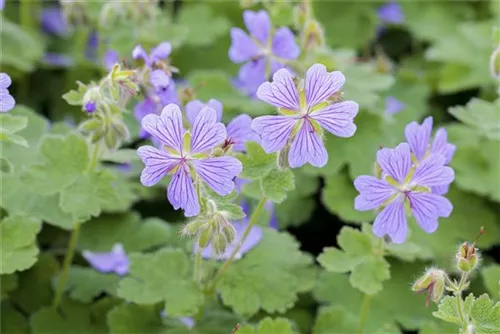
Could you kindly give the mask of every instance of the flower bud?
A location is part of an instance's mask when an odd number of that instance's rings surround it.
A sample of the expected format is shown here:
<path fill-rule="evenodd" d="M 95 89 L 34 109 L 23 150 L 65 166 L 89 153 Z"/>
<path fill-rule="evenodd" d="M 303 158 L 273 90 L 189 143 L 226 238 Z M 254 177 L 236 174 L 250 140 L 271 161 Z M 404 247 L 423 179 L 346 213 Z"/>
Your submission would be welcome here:
<path fill-rule="evenodd" d="M 199 234 L 206 226 L 206 222 L 202 220 L 198 219 L 196 219 L 186 224 L 183 228 L 181 232 L 182 235 L 189 236 L 193 236 Z"/>
<path fill-rule="evenodd" d="M 425 274 L 414 283 L 412 287 L 412 290 L 418 293 L 427 291 L 427 301 L 427 306 L 430 300 L 437 303 L 441 298 L 443 294 L 445 285 L 445 280 L 446 274 L 443 270 L 432 268 L 427 270 Z"/>
<path fill-rule="evenodd" d="M 86 93 L 84 94 L 83 101 L 85 107 L 87 103 L 94 103 L 94 104 L 98 103 L 96 102 L 101 100 L 101 94 L 100 89 L 98 86 L 94 86 L 94 87 L 88 89 Z"/>
<path fill-rule="evenodd" d="M 232 243 L 235 239 L 237 235 L 236 229 L 234 228 L 233 224 L 229 223 L 228 223 L 226 224 L 225 224 L 222 230 L 222 232 L 225 238 L 228 243 Z"/>
<path fill-rule="evenodd" d="M 458 251 L 456 256 L 457 262 L 457 267 L 460 271 L 465 272 L 471 272 L 477 266 L 478 258 L 477 249 L 475 248 L 475 244 L 469 244 L 468 242 L 464 242 L 460 247 Z"/>
<path fill-rule="evenodd" d="M 289 169 L 288 158 L 290 148 L 290 146 L 288 143 L 283 149 L 278 152 L 277 164 L 279 169 L 282 170 Z"/>
<path fill-rule="evenodd" d="M 305 24 L 309 18 L 310 17 L 311 5 L 309 2 L 302 2 L 298 4 L 297 4 L 294 9 L 294 24 L 297 30 L 300 30 Z"/>
<path fill-rule="evenodd" d="M 225 234 L 216 233 L 213 237 L 213 243 L 212 241 L 213 249 L 216 255 L 221 255 L 223 254 L 225 250 L 227 245 L 227 241 L 224 235 Z"/>
<path fill-rule="evenodd" d="M 306 50 L 309 50 L 324 47 L 325 43 L 324 31 L 319 22 L 315 20 L 309 20 L 305 25 L 302 38 L 303 38 L 303 44 Z"/>
<path fill-rule="evenodd" d="M 210 242 L 212 238 L 212 232 L 213 232 L 212 228 L 209 227 L 204 229 L 200 232 L 198 239 L 198 247 L 201 249 L 203 249 L 207 247 Z"/>
<path fill-rule="evenodd" d="M 97 108 L 97 103 L 94 101 L 89 101 L 84 104 L 84 109 L 87 113 L 92 114 Z"/>
<path fill-rule="evenodd" d="M 116 132 L 114 131 L 107 131 L 104 137 L 104 141 L 106 146 L 110 151 L 114 151 L 116 149 L 120 146 L 120 141 Z"/>

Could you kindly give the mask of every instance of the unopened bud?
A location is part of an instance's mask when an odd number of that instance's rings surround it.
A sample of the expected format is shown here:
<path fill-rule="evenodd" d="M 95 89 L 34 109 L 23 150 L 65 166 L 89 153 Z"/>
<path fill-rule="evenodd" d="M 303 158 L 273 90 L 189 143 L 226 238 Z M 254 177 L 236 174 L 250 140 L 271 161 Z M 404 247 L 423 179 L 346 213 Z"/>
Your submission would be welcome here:
<path fill-rule="evenodd" d="M 188 236 L 192 236 L 196 235 L 201 232 L 202 229 L 206 227 L 206 223 L 202 220 L 196 219 L 186 224 L 181 231 L 182 235 Z"/>
<path fill-rule="evenodd" d="M 319 22 L 315 20 L 309 20 L 305 25 L 303 33 L 303 44 L 306 50 L 309 50 L 317 48 L 322 48 L 325 44 L 324 32 Z"/>
<path fill-rule="evenodd" d="M 294 11 L 294 24 L 297 30 L 300 30 L 305 24 L 309 18 L 310 17 L 311 5 L 309 2 L 302 2 L 295 6 Z"/>
<path fill-rule="evenodd" d="M 201 249 L 203 249 L 207 247 L 210 242 L 212 238 L 212 232 L 213 232 L 211 228 L 206 228 L 200 232 L 198 239 L 198 247 Z"/>
<path fill-rule="evenodd" d="M 113 128 L 117 134 L 119 138 L 120 138 L 123 140 L 128 140 L 130 136 L 130 134 L 128 128 L 122 121 L 118 121 L 118 122 L 113 123 Z"/>
<path fill-rule="evenodd" d="M 227 243 L 232 243 L 236 238 L 237 234 L 236 230 L 233 225 L 234 224 L 228 223 L 226 224 L 225 224 L 222 230 L 222 232 L 224 235 L 226 239 Z"/>
<path fill-rule="evenodd" d="M 478 261 L 478 257 L 477 250 L 474 244 L 469 244 L 468 242 L 464 242 L 460 247 L 456 257 L 457 259 L 457 267 L 460 271 L 465 272 L 471 272 L 476 266 Z"/>
<path fill-rule="evenodd" d="M 224 235 L 225 234 L 216 233 L 213 237 L 213 241 L 212 246 L 213 244 L 213 251 L 214 249 L 216 255 L 221 255 L 223 254 L 225 250 L 227 245 L 227 241 Z"/>
<path fill-rule="evenodd" d="M 283 149 L 278 152 L 277 164 L 279 169 L 282 170 L 288 169 L 289 167 L 288 158 L 290 147 L 290 146 L 288 143 Z"/>
<path fill-rule="evenodd" d="M 96 102 L 101 100 L 101 95 L 100 88 L 97 86 L 95 86 L 91 88 L 87 90 L 88 91 L 84 94 L 83 101 L 85 107 L 87 103 L 94 103 L 94 104 L 98 103 Z"/>
<path fill-rule="evenodd" d="M 412 290 L 418 293 L 427 292 L 427 300 L 426 305 L 428 306 L 430 300 L 437 303 L 441 298 L 443 294 L 445 285 L 446 274 L 443 270 L 437 269 L 432 268 L 432 269 L 427 270 L 425 274 L 414 283 Z"/>
<path fill-rule="evenodd" d="M 120 143 L 120 141 L 118 137 L 117 132 L 113 131 L 106 131 L 104 138 L 104 141 L 107 148 L 111 151 L 113 151 L 119 147 Z"/>
<path fill-rule="evenodd" d="M 97 103 L 94 101 L 89 101 L 84 104 L 84 111 L 85 111 L 90 114 L 92 114 L 97 108 Z"/>
<path fill-rule="evenodd" d="M 97 119 L 93 118 L 81 123 L 79 127 L 81 132 L 88 135 L 89 134 L 93 132 L 98 130 L 101 126 L 101 122 Z"/>

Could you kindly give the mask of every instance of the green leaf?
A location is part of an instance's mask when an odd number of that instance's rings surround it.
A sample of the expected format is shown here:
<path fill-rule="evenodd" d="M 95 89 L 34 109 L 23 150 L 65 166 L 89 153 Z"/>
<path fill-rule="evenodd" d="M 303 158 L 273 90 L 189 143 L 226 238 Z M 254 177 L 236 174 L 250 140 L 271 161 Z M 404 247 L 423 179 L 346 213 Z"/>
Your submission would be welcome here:
<path fill-rule="evenodd" d="M 27 127 L 28 123 L 28 117 L 24 116 L 18 116 L 10 114 L 4 113 L 0 115 L 0 132 L 5 133 L 15 133 Z"/>
<path fill-rule="evenodd" d="M 1 259 L 0 274 L 10 274 L 16 271 L 20 271 L 28 269 L 36 263 L 39 250 L 36 241 L 36 237 L 41 229 L 41 222 L 35 218 L 22 216 L 10 216 L 0 221 L 1 249 Z"/>
<path fill-rule="evenodd" d="M 8 294 L 14 290 L 18 287 L 18 278 L 16 274 L 11 274 L 7 275 L 1 275 L 0 277 L 1 283 L 0 287 L 1 295 L 1 300 L 6 299 L 8 298 Z"/>
<path fill-rule="evenodd" d="M 347 175 L 341 174 L 331 175 L 325 180 L 326 184 L 322 191 L 321 199 L 326 208 L 332 213 L 340 217 L 343 221 L 357 223 L 369 222 L 373 220 L 375 216 L 375 213 L 370 211 L 361 212 L 354 209 L 354 200 L 358 193 L 354 187 L 352 180 Z"/>
<path fill-rule="evenodd" d="M 24 177 L 24 181 L 36 192 L 42 195 L 50 195 L 58 193 L 76 181 L 83 173 L 86 169 L 89 163 L 88 146 L 83 138 L 75 134 L 71 134 L 67 136 L 48 135 L 43 138 L 40 144 L 40 152 L 43 163 L 30 167 Z"/>
<path fill-rule="evenodd" d="M 53 298 L 52 279 L 59 271 L 59 262 L 53 257 L 43 252 L 39 257 L 38 261 L 33 267 L 28 270 L 18 274 L 18 288 L 10 294 L 10 298 L 24 313 L 31 314 L 41 307 L 50 305 Z"/>
<path fill-rule="evenodd" d="M 108 332 L 104 324 L 96 323 L 95 316 L 92 311 L 91 305 L 86 304 L 86 305 L 68 301 L 64 301 L 60 311 L 52 307 L 44 307 L 31 316 L 30 323 L 33 334 L 63 334 L 72 333 L 77 334 L 100 333 Z"/>
<path fill-rule="evenodd" d="M 0 331 L 5 334 L 28 334 L 29 332 L 28 323 L 26 317 L 13 306 L 9 303 L 3 301 L 0 308 L 1 317 L 3 321 L 0 324 Z"/>
<path fill-rule="evenodd" d="M 470 309 L 470 313 L 469 315 L 475 328 L 477 334 L 496 334 L 500 333 L 500 302 L 494 303 L 487 294 L 484 294 L 479 297 L 475 299 Z"/>
<path fill-rule="evenodd" d="M 343 250 L 331 247 L 325 248 L 322 254 L 318 258 L 319 263 L 329 271 L 336 272 L 352 272 L 349 279 L 352 286 L 367 294 L 372 295 L 382 290 L 382 282 L 390 278 L 389 263 L 384 259 L 383 254 L 374 244 L 373 239 L 366 231 L 360 231 L 350 227 L 343 227 L 337 238 L 338 243 Z"/>
<path fill-rule="evenodd" d="M 500 300 L 500 265 L 496 264 L 485 266 L 481 269 L 481 275 L 484 283 L 490 295 L 493 299 Z"/>
<path fill-rule="evenodd" d="M 71 90 L 63 95 L 62 98 L 70 105 L 76 106 L 80 106 L 83 105 L 83 99 L 85 92 L 86 94 L 87 88 L 83 85 L 79 85 L 79 89 L 77 90 Z"/>
<path fill-rule="evenodd" d="M 467 89 L 489 85 L 494 81 L 489 75 L 488 61 L 478 62 L 477 59 L 489 59 L 491 51 L 491 22 L 484 21 L 482 22 L 464 22 L 459 25 L 449 34 L 439 34 L 439 39 L 425 52 L 426 59 L 436 61 L 442 63 L 437 82 L 439 93 L 452 93 Z"/>
<path fill-rule="evenodd" d="M 285 228 L 289 226 L 297 226 L 306 223 L 311 217 L 316 207 L 316 202 L 314 198 L 310 196 L 305 197 L 299 194 L 300 185 L 296 185 L 296 190 L 287 193 L 287 197 L 282 203 L 276 204 L 274 208 L 279 224 L 280 228 Z"/>
<path fill-rule="evenodd" d="M 118 163 L 129 163 L 133 161 L 138 161 L 139 159 L 137 154 L 137 150 L 133 149 L 120 149 L 120 150 L 113 152 L 104 154 L 102 158 L 103 161 L 108 161 Z"/>
<path fill-rule="evenodd" d="M 202 3 L 204 4 L 185 4 L 182 8 L 178 17 L 178 23 L 189 28 L 186 38 L 186 44 L 199 47 L 208 46 L 215 40 L 221 36 L 229 33 L 230 23 L 225 17 L 219 16 L 214 17 L 210 5 Z"/>
<path fill-rule="evenodd" d="M 129 276 L 120 281 L 118 292 L 119 296 L 129 301 L 142 305 L 154 304 L 165 301 L 165 312 L 172 316 L 177 316 L 194 315 L 202 304 L 204 300 L 203 294 L 192 277 L 192 266 L 191 262 L 185 253 L 179 250 L 166 248 L 150 254 L 131 253 L 129 257 L 130 263 Z"/>
<path fill-rule="evenodd" d="M 160 312 L 156 307 L 144 305 L 124 304 L 115 307 L 108 313 L 107 318 L 108 325 L 112 333 L 117 334 L 142 333 L 155 334 L 161 334 L 178 333 L 176 332 L 171 332 L 172 328 L 168 328 L 163 324 L 160 316 Z"/>
<path fill-rule="evenodd" d="M 61 208 L 67 213 L 71 213 L 75 221 L 86 221 L 94 216 L 98 216 L 105 205 L 119 200 L 119 194 L 112 185 L 116 178 L 108 171 L 98 171 L 89 173 L 80 177 L 72 184 L 67 187 L 61 192 L 60 203 Z"/>
<path fill-rule="evenodd" d="M 69 271 L 68 278 L 66 285 L 66 291 L 69 291 L 69 297 L 74 300 L 85 303 L 91 302 L 96 297 L 105 292 L 112 295 L 116 295 L 116 290 L 120 277 L 113 274 L 103 274 L 91 268 L 76 266 L 72 266 Z M 55 288 L 57 285 L 57 279 L 54 284 Z"/>
<path fill-rule="evenodd" d="M 313 328 L 312 334 L 320 334 L 343 333 L 355 333 L 358 329 L 358 325 L 359 321 L 356 317 L 340 307 L 336 306 L 333 306 L 320 309 Z"/>
<path fill-rule="evenodd" d="M 294 176 L 293 172 L 289 169 L 283 171 L 273 170 L 266 176 L 260 180 L 262 192 L 268 199 L 276 203 L 282 203 L 286 198 L 287 192 L 291 191 L 295 189 Z"/>
<path fill-rule="evenodd" d="M 246 154 L 242 154 L 237 157 L 242 162 L 243 166 L 243 170 L 239 177 L 245 179 L 260 179 L 264 177 L 270 173 L 276 166 L 277 161 L 276 154 L 266 154 L 263 149 L 261 145 L 255 142 L 247 142 L 245 146 L 246 146 Z"/>
<path fill-rule="evenodd" d="M 450 115 L 451 114 L 463 123 L 471 127 L 477 131 L 479 135 L 484 136 L 492 140 L 500 140 L 500 124 L 497 122 L 500 117 L 500 99 L 498 99 L 494 102 L 490 102 L 475 98 L 474 98 L 468 102 L 466 106 L 460 106 L 449 108 Z"/>
<path fill-rule="evenodd" d="M 296 333 L 292 327 L 292 323 L 288 319 L 284 318 L 277 318 L 273 319 L 269 317 L 267 317 L 260 321 L 256 329 L 249 325 L 241 327 L 237 332 L 239 334 L 292 334 Z"/>
<path fill-rule="evenodd" d="M 22 137 L 16 134 L 8 133 L 0 133 L 0 137 L 1 141 L 9 142 L 25 147 L 29 147 L 29 145 L 27 141 Z"/>
<path fill-rule="evenodd" d="M 136 252 L 146 250 L 166 244 L 170 240 L 177 239 L 177 233 L 172 226 L 157 218 L 149 218 L 142 221 L 138 214 L 132 213 L 127 214 L 113 215 L 103 215 L 90 221 L 85 223 L 81 228 L 77 248 L 82 251 L 87 250 L 94 252 L 109 252 L 116 243 L 121 243 L 127 252 Z"/>
<path fill-rule="evenodd" d="M 37 61 L 42 58 L 44 51 L 40 36 L 33 31 L 28 32 L 24 30 L 18 25 L 6 19 L 3 14 L 0 18 L 0 26 L 2 26 L 0 34 L 0 40 L 2 40 L 2 57 L 0 57 L 0 64 L 4 67 L 13 67 L 23 72 L 28 72 L 33 70 Z M 29 48 L 25 47 L 29 45 Z"/>
<path fill-rule="evenodd" d="M 259 245 L 244 255 L 244 257 L 232 264 L 222 278 L 217 288 L 225 305 L 229 306 L 238 313 L 245 315 L 253 315 L 261 308 L 267 312 L 283 312 L 294 305 L 297 299 L 297 293 L 305 292 L 312 288 L 314 272 L 311 267 L 312 259 L 299 251 L 299 245 L 288 233 L 280 233 L 263 227 L 263 237 Z M 269 275 L 270 271 L 274 275 Z M 268 291 L 273 291 L 272 295 Z"/>

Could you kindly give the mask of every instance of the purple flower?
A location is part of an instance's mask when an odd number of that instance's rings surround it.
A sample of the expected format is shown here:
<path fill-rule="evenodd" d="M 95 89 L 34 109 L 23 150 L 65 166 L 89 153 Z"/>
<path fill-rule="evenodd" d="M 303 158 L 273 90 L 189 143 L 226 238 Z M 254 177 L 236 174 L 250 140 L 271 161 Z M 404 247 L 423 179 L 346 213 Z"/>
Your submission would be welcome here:
<path fill-rule="evenodd" d="M 275 211 L 274 204 L 272 201 L 268 200 L 266 203 L 265 208 L 268 212 L 270 215 L 269 227 L 274 228 L 272 229 L 278 230 L 279 226 L 279 224 Z"/>
<path fill-rule="evenodd" d="M 398 3 L 394 2 L 390 2 L 378 8 L 378 16 L 381 21 L 385 23 L 392 24 L 401 24 L 403 23 L 405 19 L 404 14 L 401 7 Z"/>
<path fill-rule="evenodd" d="M 328 155 L 322 140 L 322 128 L 339 137 L 352 137 L 356 130 L 356 125 L 352 122 L 359 109 L 358 103 L 351 101 L 332 103 L 331 98 L 340 90 L 345 80 L 344 75 L 339 71 L 327 72 L 325 65 L 315 64 L 308 69 L 305 78 L 303 88 L 298 89 L 293 76 L 288 70 L 282 69 L 274 74 L 272 83 L 268 82 L 262 84 L 257 91 L 258 98 L 278 108 L 281 116 L 264 116 L 255 118 L 252 123 L 252 129 L 260 135 L 263 148 L 268 153 L 279 151 L 291 142 L 290 152 L 288 157 L 289 165 L 293 168 L 299 167 L 308 162 L 313 166 L 322 167 L 327 163 Z"/>
<path fill-rule="evenodd" d="M 236 63 L 245 63 L 241 68 L 239 73 L 238 80 L 239 85 L 249 94 L 255 92 L 255 89 L 271 75 L 285 66 L 286 61 L 295 59 L 300 55 L 300 50 L 295 41 L 295 37 L 290 29 L 286 27 L 278 28 L 273 36 L 271 33 L 271 24 L 269 16 L 266 11 L 262 10 L 257 12 L 247 10 L 243 14 L 245 25 L 250 33 L 250 36 L 240 28 L 231 28 L 231 34 L 232 43 L 229 52 L 229 58 Z M 265 70 L 269 70 L 268 74 Z"/>
<path fill-rule="evenodd" d="M 441 154 L 445 159 L 445 165 L 449 165 L 452 159 L 456 149 L 456 145 L 450 144 L 447 140 L 447 131 L 443 128 L 439 128 L 436 132 L 431 145 L 431 135 L 433 124 L 433 117 L 427 117 L 420 126 L 417 122 L 412 122 L 405 127 L 405 137 L 416 160 L 420 163 L 427 159 L 433 154 Z M 442 196 L 447 193 L 450 185 L 444 185 L 442 186 L 437 186 L 432 188 L 432 192 Z"/>
<path fill-rule="evenodd" d="M 3 10 L 5 6 L 5 0 L 0 0 L 0 10 Z"/>
<path fill-rule="evenodd" d="M 108 273 L 113 272 L 119 275 L 124 275 L 128 273 L 129 261 L 127 256 L 122 245 L 118 243 L 113 246 L 111 252 L 107 253 L 95 253 L 88 251 L 84 251 L 82 254 L 84 258 L 88 261 L 93 268 L 103 273 Z"/>
<path fill-rule="evenodd" d="M 92 101 L 91 101 L 84 103 L 84 110 L 88 113 L 92 113 L 96 111 L 97 106 L 96 102 Z"/>
<path fill-rule="evenodd" d="M 162 42 L 154 48 L 152 49 L 150 55 L 143 49 L 141 45 L 137 45 L 134 49 L 132 53 L 133 59 L 143 59 L 147 66 L 152 67 L 158 62 L 163 59 L 166 59 L 170 55 L 172 48 L 170 43 L 166 42 Z"/>
<path fill-rule="evenodd" d="M 182 123 L 182 115 L 178 106 L 172 103 L 164 108 L 161 115 L 148 115 L 142 119 L 142 127 L 165 146 L 165 150 L 161 150 L 151 146 L 143 146 L 138 149 L 138 154 L 145 165 L 140 178 L 142 184 L 149 187 L 157 183 L 168 174 L 173 174 L 167 191 L 168 199 L 175 209 L 183 208 L 187 217 L 196 216 L 200 211 L 200 206 L 193 175 L 198 182 L 202 181 L 218 194 L 224 196 L 232 192 L 235 186 L 233 179 L 242 171 L 242 162 L 231 156 L 213 157 L 209 155 L 210 151 L 225 140 L 227 135 L 224 125 L 218 122 L 215 110 L 207 107 L 202 109 L 196 118 L 191 133 L 184 130 Z"/>
<path fill-rule="evenodd" d="M 87 41 L 87 43 L 85 51 L 85 55 L 88 60 L 92 61 L 96 61 L 97 57 L 97 53 L 99 46 L 99 36 L 96 30 L 90 32 Z"/>
<path fill-rule="evenodd" d="M 7 112 L 14 108 L 15 104 L 16 103 L 14 98 L 10 95 L 8 88 L 11 84 L 12 82 L 10 76 L 5 73 L 0 73 L 0 112 Z"/>
<path fill-rule="evenodd" d="M 406 105 L 394 97 L 390 96 L 389 95 L 386 99 L 385 104 L 385 114 L 388 115 L 393 115 L 398 113 L 404 110 L 406 106 L 404 106 Z"/>
<path fill-rule="evenodd" d="M 177 319 L 190 329 L 194 328 L 196 321 L 191 317 L 179 317 Z M 160 316 L 163 318 L 167 317 L 168 316 L 164 309 L 160 312 Z"/>
<path fill-rule="evenodd" d="M 166 91 L 170 83 L 170 78 L 163 70 L 157 69 L 158 70 L 153 70 L 150 75 L 150 82 L 152 86 L 156 92 L 161 92 Z"/>
<path fill-rule="evenodd" d="M 69 28 L 66 20 L 60 7 L 49 7 L 47 8 L 43 8 L 41 12 L 41 24 L 43 31 L 47 33 L 63 37 L 69 35 Z"/>
<path fill-rule="evenodd" d="M 115 64 L 119 62 L 119 54 L 115 50 L 109 49 L 105 52 L 103 59 L 103 65 L 106 70 L 111 71 Z"/>
<path fill-rule="evenodd" d="M 248 141 L 254 141 L 259 142 L 259 137 L 251 128 L 251 124 L 252 120 L 251 117 L 245 114 L 241 114 L 230 121 L 227 127 L 227 138 L 223 146 L 226 147 L 231 146 L 234 151 L 241 152 L 245 151 L 245 143 Z M 191 101 L 186 104 L 186 115 L 191 124 L 193 124 L 196 117 L 202 108 L 209 107 L 215 110 L 217 114 L 217 121 L 221 121 L 223 110 L 222 102 L 211 98 L 206 104 L 198 100 Z"/>
<path fill-rule="evenodd" d="M 449 200 L 432 192 L 430 187 L 448 185 L 454 180 L 454 171 L 449 167 L 445 166 L 445 158 L 440 154 L 432 154 L 425 161 L 418 165 L 413 165 L 410 147 L 407 143 L 401 143 L 394 149 L 383 148 L 377 152 L 377 162 L 382 171 L 381 179 L 371 176 L 358 176 L 353 183 L 359 194 L 355 199 L 355 210 L 364 211 L 381 208 L 375 220 L 373 227 L 374 234 L 380 237 L 386 234 L 396 243 L 403 243 L 407 235 L 407 221 L 406 214 L 407 210 L 412 213 L 420 227 L 427 233 L 433 233 L 438 228 L 438 217 L 448 217 L 451 213 L 453 207 Z"/>
<path fill-rule="evenodd" d="M 236 232 L 236 237 L 232 242 L 227 245 L 223 254 L 217 255 L 213 250 L 212 243 L 209 243 L 207 247 L 202 250 L 201 254 L 203 258 L 208 259 L 227 260 L 241 241 L 244 233 L 249 223 L 250 208 L 246 202 L 242 201 L 242 208 L 247 216 L 243 220 L 236 222 L 232 222 Z M 239 259 L 246 253 L 256 246 L 257 246 L 262 238 L 262 229 L 258 226 L 253 226 L 244 242 L 235 257 L 235 259 Z M 197 242 L 193 246 L 193 252 L 196 253 L 198 249 Z"/>
<path fill-rule="evenodd" d="M 60 67 L 71 67 L 74 63 L 73 59 L 69 56 L 63 54 L 55 53 L 51 53 L 47 52 L 43 58 L 43 62 L 48 65 Z"/>

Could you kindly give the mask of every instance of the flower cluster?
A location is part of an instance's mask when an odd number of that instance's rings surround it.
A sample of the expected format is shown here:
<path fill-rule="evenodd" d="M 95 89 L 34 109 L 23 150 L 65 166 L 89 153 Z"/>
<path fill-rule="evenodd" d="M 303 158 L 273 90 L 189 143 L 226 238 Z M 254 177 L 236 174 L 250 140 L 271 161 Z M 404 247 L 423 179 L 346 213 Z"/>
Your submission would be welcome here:
<path fill-rule="evenodd" d="M 432 118 L 428 117 L 421 126 L 414 122 L 407 125 L 405 133 L 408 143 L 399 144 L 395 149 L 383 148 L 377 152 L 377 166 L 380 170 L 380 177 L 362 175 L 355 179 L 354 184 L 359 193 L 355 200 L 355 209 L 362 211 L 381 209 L 374 222 L 373 228 L 374 234 L 380 237 L 386 234 L 396 243 L 401 243 L 405 241 L 408 233 L 407 214 L 411 213 L 420 227 L 427 233 L 433 233 L 438 228 L 438 217 L 448 217 L 451 213 L 453 207 L 449 200 L 443 197 L 454 178 L 454 171 L 447 166 L 453 154 L 455 147 L 447 142 L 445 129 L 439 129 L 432 145 L 429 144 L 432 127 Z"/>
<path fill-rule="evenodd" d="M 232 44 L 229 50 L 229 58 L 236 63 L 245 63 L 240 69 L 236 84 L 240 88 L 247 93 L 252 96 L 260 85 L 271 75 L 280 69 L 286 66 L 287 62 L 294 60 L 299 56 L 300 50 L 295 41 L 295 37 L 289 28 L 285 27 L 278 28 L 273 34 L 272 27 L 268 13 L 263 10 L 256 12 L 248 10 L 243 13 L 244 23 L 250 34 L 250 36 L 240 28 L 231 28 L 231 35 Z"/>
<path fill-rule="evenodd" d="M 264 116 L 255 118 L 252 123 L 252 129 L 260 135 L 263 148 L 268 153 L 277 152 L 289 146 L 288 164 L 294 169 L 308 163 L 316 167 L 322 167 L 327 163 L 328 154 L 323 143 L 322 134 L 322 128 L 339 137 L 352 137 L 357 129 L 353 121 L 360 107 L 353 101 L 337 101 L 341 89 L 346 79 L 340 71 L 327 72 L 326 67 L 320 64 L 315 64 L 308 69 L 304 80 L 297 84 L 297 80 L 292 73 L 285 69 L 280 70 L 273 75 L 273 82 L 265 82 L 257 89 L 257 97 L 279 109 L 280 116 Z"/>
<path fill-rule="evenodd" d="M 5 73 L 0 73 L 0 112 L 7 112 L 12 109 L 15 105 L 15 100 L 10 94 L 8 89 L 10 86 L 12 82 L 10 76 Z"/>

